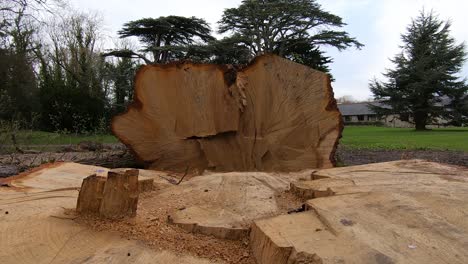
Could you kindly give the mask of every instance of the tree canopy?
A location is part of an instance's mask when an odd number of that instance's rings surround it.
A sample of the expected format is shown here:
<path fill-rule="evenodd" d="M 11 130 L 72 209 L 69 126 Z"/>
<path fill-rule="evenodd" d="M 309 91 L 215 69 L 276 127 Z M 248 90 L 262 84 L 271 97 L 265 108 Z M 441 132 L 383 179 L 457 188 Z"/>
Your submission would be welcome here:
<path fill-rule="evenodd" d="M 24 0 L 10 0 L 8 1 L 0 0 L 0 105 L 0 120 L 20 119 L 27 123 L 31 123 L 33 118 L 33 112 L 37 112 L 39 108 L 38 102 L 34 100 L 38 92 L 34 68 L 35 54 L 39 48 L 36 31 L 38 26 L 34 24 L 31 6 L 47 4 L 45 0 L 28 1 Z"/>
<path fill-rule="evenodd" d="M 211 29 L 208 23 L 203 19 L 194 17 L 166 16 L 168 17 L 150 18 L 144 18 L 126 23 L 118 33 L 121 38 L 134 37 L 138 37 L 144 48 L 140 52 L 146 53 L 148 52 L 152 54 L 152 60 L 143 54 L 128 50 L 123 50 L 113 51 L 107 54 L 119 57 L 126 57 L 141 58 L 147 63 L 165 63 L 171 60 L 183 58 L 190 46 L 215 40 L 211 35 Z"/>
<path fill-rule="evenodd" d="M 332 61 L 324 55 L 320 48 L 324 46 L 331 46 L 341 50 L 351 47 L 361 48 L 363 45 L 345 31 L 333 30 L 345 26 L 341 18 L 323 10 L 319 4 L 314 0 L 244 0 L 239 7 L 226 9 L 219 23 L 219 33 L 226 33 L 230 32 L 238 36 L 238 40 L 250 50 L 252 56 L 267 53 L 273 53 L 322 70 L 327 70 L 326 65 Z"/>
<path fill-rule="evenodd" d="M 113 50 L 105 55 L 145 60 L 146 64 L 159 63 L 166 63 L 174 60 L 187 59 L 198 62 L 206 62 L 224 64 L 246 64 L 255 56 L 266 53 L 273 53 L 326 72 L 330 71 L 327 65 L 332 62 L 332 58 L 327 57 L 321 48 L 325 46 L 331 46 L 341 50 L 351 47 L 361 48 L 363 45 L 344 31 L 337 30 L 345 25 L 341 18 L 323 10 L 315 0 L 268 0 L 264 1 L 252 0 L 243 0 L 239 7 L 226 9 L 223 14 L 222 19 L 218 22 L 220 34 L 232 33 L 218 40 L 211 36 L 211 29 L 205 20 L 193 17 L 188 18 L 176 16 L 153 18 L 148 18 L 127 22 L 119 32 L 120 38 L 138 37 L 143 46 L 143 50 Z M 144 54 L 150 52 L 152 59 Z"/>
<path fill-rule="evenodd" d="M 410 116 L 414 122 L 417 130 L 424 130 L 431 119 L 442 117 L 448 119 L 454 124 L 460 124 L 466 121 L 467 114 L 459 111 L 466 111 L 467 95 L 467 82 L 458 76 L 466 59 L 465 43 L 457 44 L 455 39 L 450 36 L 450 22 L 440 20 L 437 15 L 432 12 L 427 13 L 423 11 L 407 28 L 406 33 L 402 35 L 403 44 L 401 47 L 402 51 L 391 60 L 396 67 L 387 71 L 384 75 L 387 79 L 386 81 L 373 80 L 370 84 L 370 88 L 376 99 L 392 107 L 392 109 L 376 108 L 378 112 L 385 114 L 391 111 L 402 116 Z"/>

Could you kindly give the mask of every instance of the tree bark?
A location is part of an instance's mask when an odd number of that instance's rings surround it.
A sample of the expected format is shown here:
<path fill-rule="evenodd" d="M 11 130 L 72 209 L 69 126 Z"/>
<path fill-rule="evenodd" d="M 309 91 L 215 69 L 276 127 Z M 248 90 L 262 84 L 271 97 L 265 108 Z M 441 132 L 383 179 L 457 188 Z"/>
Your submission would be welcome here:
<path fill-rule="evenodd" d="M 429 115 L 425 112 L 415 112 L 414 119 L 415 125 L 415 129 L 418 131 L 423 131 L 427 130 L 426 128 L 428 116 Z"/>
<path fill-rule="evenodd" d="M 133 151 L 141 162 L 151 169 L 182 171 L 188 166 L 192 169 L 201 170 L 207 169 L 223 171 L 297 171 L 309 168 L 325 168 L 334 166 L 334 153 L 343 128 L 341 116 L 337 108 L 328 75 L 310 68 L 273 55 L 265 55 L 256 58 L 247 68 L 236 71 L 227 66 L 204 64 L 182 63 L 146 66 L 139 71 L 135 79 L 135 91 L 134 102 L 125 113 L 115 117 L 112 122 L 112 130 L 117 137 Z"/>

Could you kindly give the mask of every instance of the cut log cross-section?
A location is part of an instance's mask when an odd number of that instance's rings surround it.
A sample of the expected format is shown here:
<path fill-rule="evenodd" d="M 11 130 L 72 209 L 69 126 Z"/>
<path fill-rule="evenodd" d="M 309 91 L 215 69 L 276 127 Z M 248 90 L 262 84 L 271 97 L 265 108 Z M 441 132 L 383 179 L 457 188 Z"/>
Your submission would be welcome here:
<path fill-rule="evenodd" d="M 188 166 L 192 169 L 209 169 L 223 171 L 297 171 L 307 168 L 326 168 L 334 166 L 334 154 L 342 129 L 342 121 L 334 99 L 328 75 L 310 68 L 273 55 L 265 55 L 256 58 L 249 66 L 237 71 L 231 67 L 218 65 L 185 63 L 143 66 L 136 75 L 134 102 L 125 113 L 115 117 L 112 123 L 112 129 L 115 135 L 135 153 L 139 160 L 152 169 L 180 171 Z"/>

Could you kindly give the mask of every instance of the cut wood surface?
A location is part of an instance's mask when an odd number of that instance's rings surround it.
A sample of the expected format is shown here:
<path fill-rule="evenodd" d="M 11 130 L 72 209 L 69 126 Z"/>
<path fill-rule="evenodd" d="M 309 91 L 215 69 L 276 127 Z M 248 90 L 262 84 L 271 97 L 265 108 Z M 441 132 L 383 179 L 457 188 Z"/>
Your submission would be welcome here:
<path fill-rule="evenodd" d="M 224 263 L 211 256 L 221 249 L 216 246 L 224 242 L 244 244 L 244 242 L 226 239 L 241 239 L 250 233 L 251 254 L 259 264 L 308 263 L 334 264 L 339 263 L 372 264 L 421 263 L 468 264 L 468 221 L 468 169 L 418 160 L 401 161 L 331 169 L 285 173 L 246 172 L 212 173 L 186 179 L 178 186 L 165 180 L 171 175 L 155 171 L 139 170 L 140 175 L 155 180 L 155 190 L 140 196 L 139 209 L 133 222 L 103 221 L 98 224 L 118 233 L 98 232 L 81 223 L 73 220 L 74 215 L 63 208 L 74 208 L 82 180 L 92 174 L 107 169 L 71 163 L 49 165 L 28 174 L 0 180 L 0 184 L 10 187 L 0 187 L 0 255 L 1 263 L 162 263 Z M 292 200 L 294 194 L 305 200 L 306 212 L 287 214 L 288 208 L 296 209 L 303 202 Z M 245 253 L 223 258 L 229 263 L 239 263 Z M 164 251 L 158 250 L 160 241 L 174 243 Z M 207 236 L 188 233 L 178 227 L 193 232 L 211 235 Z M 159 245 L 150 249 L 141 243 Z M 286 195 L 288 199 L 281 199 L 279 195 Z M 291 192 L 285 192 L 291 184 Z M 217 239 L 210 236 L 225 238 Z"/>
<path fill-rule="evenodd" d="M 170 221 L 190 232 L 199 233 L 227 239 L 241 239 L 248 236 L 250 226 L 255 219 L 273 216 L 284 213 L 289 209 L 300 206 L 300 204 L 287 203 L 286 208 L 281 208 L 280 204 L 281 194 L 288 189 L 290 180 L 300 178 L 308 173 L 277 174 L 258 172 L 232 172 L 230 173 L 215 173 L 196 177 L 178 186 L 171 187 L 166 189 L 153 199 L 160 201 L 176 200 L 185 206 L 169 213 Z"/>
<path fill-rule="evenodd" d="M 132 217 L 136 216 L 137 206 L 138 206 L 139 190 L 138 178 L 139 170 L 129 170 L 124 172 L 115 172 L 109 171 L 107 177 L 103 190 L 102 202 L 99 211 L 100 216 L 108 218 L 120 218 L 128 216 Z"/>
<path fill-rule="evenodd" d="M 154 179 L 143 179 L 138 181 L 138 189 L 140 193 L 152 191 L 154 188 Z"/>
<path fill-rule="evenodd" d="M 251 245 L 258 264 L 302 263 L 299 257 L 308 257 L 315 260 L 307 263 L 354 263 L 359 264 L 386 263 L 448 263 L 468 263 L 468 202 L 468 169 L 464 167 L 457 167 L 417 160 L 410 160 L 322 170 L 313 173 L 310 181 L 300 181 L 292 184 L 292 191 L 304 199 L 315 198 L 307 201 L 307 212 L 256 221 L 252 228 L 251 237 Z"/>
<path fill-rule="evenodd" d="M 26 174 L 0 180 L 1 184 L 7 184 L 11 187 L 0 187 L 0 264 L 14 264 L 21 263 L 25 264 L 76 263 L 119 263 L 166 264 L 206 264 L 214 262 L 204 259 L 188 255 L 183 252 L 176 252 L 164 250 L 154 250 L 133 239 L 124 238 L 119 234 L 110 232 L 94 230 L 84 225 L 73 222 L 75 214 L 68 214 L 64 208 L 71 209 L 75 207 L 78 194 L 77 189 L 81 186 L 82 180 L 97 171 L 107 171 L 106 168 L 69 163 L 57 163 L 44 166 Z M 152 178 L 157 186 L 167 186 L 167 181 L 160 178 L 165 173 L 141 170 L 139 174 L 147 178 Z"/>
<path fill-rule="evenodd" d="M 112 131 L 125 144 L 132 149 L 141 162 L 153 169 L 180 171 L 188 166 L 192 169 L 202 170 L 207 169 L 223 171 L 297 171 L 309 168 L 325 168 L 332 167 L 334 163 L 334 152 L 342 130 L 342 121 L 334 99 L 328 75 L 274 55 L 265 55 L 255 59 L 249 66 L 238 71 L 226 66 L 187 63 L 145 66 L 136 75 L 134 102 L 125 113 L 114 118 L 112 124 Z"/>
<path fill-rule="evenodd" d="M 94 175 L 84 178 L 80 189 L 77 202 L 76 211 L 81 214 L 98 214 L 101 206 L 103 195 L 104 187 L 106 182 L 106 178 Z"/>

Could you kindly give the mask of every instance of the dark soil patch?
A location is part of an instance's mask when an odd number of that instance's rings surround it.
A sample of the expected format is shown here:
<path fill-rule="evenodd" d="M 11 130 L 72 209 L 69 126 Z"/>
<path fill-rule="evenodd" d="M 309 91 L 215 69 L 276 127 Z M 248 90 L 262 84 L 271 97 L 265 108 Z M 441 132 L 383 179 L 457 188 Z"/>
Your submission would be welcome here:
<path fill-rule="evenodd" d="M 78 151 L 76 146 L 71 146 L 70 149 L 64 148 L 58 145 L 61 150 L 55 151 L 47 151 L 35 153 L 18 153 L 0 154 L 0 177 L 7 177 L 12 176 L 27 170 L 47 163 L 60 162 L 75 162 L 88 165 L 102 166 L 109 168 L 138 168 L 139 166 L 130 152 L 122 144 L 115 144 L 98 151 L 80 150 Z"/>
<path fill-rule="evenodd" d="M 18 174 L 20 171 L 20 169 L 16 166 L 12 165 L 8 165 L 0 164 L 0 178 L 8 177 L 14 175 Z"/>
<path fill-rule="evenodd" d="M 347 147 L 340 146 L 337 151 L 337 159 L 339 163 L 338 165 L 345 166 L 360 165 L 372 163 L 385 162 L 398 160 L 415 159 L 421 159 L 436 162 L 468 167 L 468 152 L 459 151 L 435 150 L 381 150 L 359 149 L 345 148 Z"/>
<path fill-rule="evenodd" d="M 131 153 L 121 144 L 109 144 L 109 147 L 105 148 L 101 151 L 78 151 L 74 149 L 67 151 L 63 147 L 60 151 L 54 152 L 26 153 L 13 153 L 0 155 L 0 177 L 6 177 L 14 175 L 31 168 L 36 167 L 45 163 L 61 161 L 70 161 L 90 165 L 101 166 L 111 168 L 119 168 L 140 167 Z M 468 167 L 468 152 L 458 151 L 426 150 L 381 150 L 361 149 L 347 148 L 341 145 L 336 152 L 337 156 L 338 166 L 348 166 L 382 162 L 406 159 L 422 159 L 430 161 Z"/>

